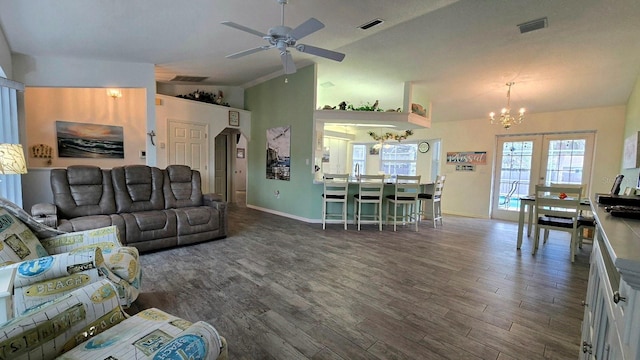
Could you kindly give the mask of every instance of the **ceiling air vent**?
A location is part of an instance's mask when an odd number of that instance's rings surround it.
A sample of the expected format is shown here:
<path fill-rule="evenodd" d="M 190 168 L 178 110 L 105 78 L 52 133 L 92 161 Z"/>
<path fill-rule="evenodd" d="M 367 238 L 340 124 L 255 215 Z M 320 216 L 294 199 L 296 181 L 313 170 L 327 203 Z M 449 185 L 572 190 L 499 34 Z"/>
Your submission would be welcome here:
<path fill-rule="evenodd" d="M 169 81 L 191 82 L 201 82 L 208 78 L 209 77 L 197 76 L 178 75 Z"/>
<path fill-rule="evenodd" d="M 382 24 L 384 21 L 384 20 L 377 18 L 362 25 L 357 28 L 359 28 L 363 30 L 367 30 L 375 26 Z"/>
<path fill-rule="evenodd" d="M 544 17 L 539 19 L 533 20 L 523 23 L 516 25 L 519 27 L 520 31 L 522 34 L 533 31 L 541 29 L 548 27 L 548 22 L 547 17 Z"/>

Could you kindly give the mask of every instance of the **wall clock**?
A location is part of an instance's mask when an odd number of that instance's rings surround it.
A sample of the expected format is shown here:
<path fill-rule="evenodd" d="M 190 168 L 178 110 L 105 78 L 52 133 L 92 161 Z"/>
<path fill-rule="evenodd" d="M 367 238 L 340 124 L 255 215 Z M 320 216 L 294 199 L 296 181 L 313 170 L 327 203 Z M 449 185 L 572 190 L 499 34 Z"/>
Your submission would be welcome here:
<path fill-rule="evenodd" d="M 229 113 L 229 125 L 232 126 L 239 126 L 239 112 L 237 111 L 230 110 Z"/>
<path fill-rule="evenodd" d="M 419 142 L 418 149 L 421 153 L 425 153 L 429 151 L 430 149 L 430 145 L 428 142 L 424 141 L 420 143 Z"/>

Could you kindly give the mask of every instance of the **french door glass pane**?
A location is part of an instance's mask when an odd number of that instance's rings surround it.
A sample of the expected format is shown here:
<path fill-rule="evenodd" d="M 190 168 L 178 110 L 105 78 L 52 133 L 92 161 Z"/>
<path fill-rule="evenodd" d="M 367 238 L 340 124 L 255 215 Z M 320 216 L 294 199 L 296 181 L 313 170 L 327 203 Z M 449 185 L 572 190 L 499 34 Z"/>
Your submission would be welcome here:
<path fill-rule="evenodd" d="M 527 195 L 531 176 L 531 171 L 533 152 L 533 141 L 516 141 L 512 142 L 504 142 L 502 152 L 502 161 L 500 174 L 499 201 L 499 207 L 505 210 L 518 210 L 520 206 L 519 196 Z"/>
<path fill-rule="evenodd" d="M 549 145 L 546 178 L 546 184 L 554 183 L 575 184 L 582 184 L 583 175 L 582 173 L 584 165 L 586 143 L 586 139 L 572 139 L 568 140 L 550 140 Z"/>

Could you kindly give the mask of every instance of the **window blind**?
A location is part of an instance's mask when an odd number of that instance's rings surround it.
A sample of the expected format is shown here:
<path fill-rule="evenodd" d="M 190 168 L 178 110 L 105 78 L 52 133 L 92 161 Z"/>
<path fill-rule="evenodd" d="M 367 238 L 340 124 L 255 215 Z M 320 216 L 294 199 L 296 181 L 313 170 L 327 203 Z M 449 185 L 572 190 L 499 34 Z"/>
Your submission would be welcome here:
<path fill-rule="evenodd" d="M 24 91 L 24 85 L 20 83 L 4 78 L 0 78 L 0 143 L 11 143 L 15 144 L 19 143 L 17 97 L 17 91 Z M 0 175 L 0 196 L 1 196 L 15 203 L 19 206 L 22 206 L 22 194 L 21 175 Z"/>

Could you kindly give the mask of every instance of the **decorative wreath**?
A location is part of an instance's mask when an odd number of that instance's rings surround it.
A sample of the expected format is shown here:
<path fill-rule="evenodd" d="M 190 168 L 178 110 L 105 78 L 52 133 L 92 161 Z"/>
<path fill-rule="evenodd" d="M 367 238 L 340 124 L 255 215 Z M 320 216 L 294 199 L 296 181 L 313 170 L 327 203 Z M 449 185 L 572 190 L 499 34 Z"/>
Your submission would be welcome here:
<path fill-rule="evenodd" d="M 393 139 L 399 142 L 406 139 L 410 136 L 414 134 L 412 130 L 407 130 L 402 134 L 395 134 L 388 132 L 384 134 L 380 135 L 378 135 L 374 132 L 373 131 L 369 131 L 368 133 L 374 140 L 379 141 L 384 141 Z"/>

